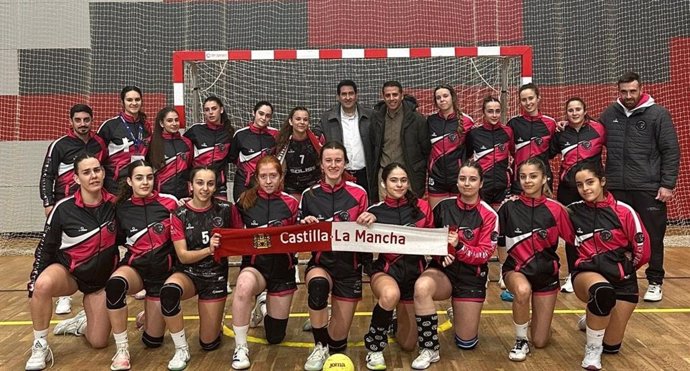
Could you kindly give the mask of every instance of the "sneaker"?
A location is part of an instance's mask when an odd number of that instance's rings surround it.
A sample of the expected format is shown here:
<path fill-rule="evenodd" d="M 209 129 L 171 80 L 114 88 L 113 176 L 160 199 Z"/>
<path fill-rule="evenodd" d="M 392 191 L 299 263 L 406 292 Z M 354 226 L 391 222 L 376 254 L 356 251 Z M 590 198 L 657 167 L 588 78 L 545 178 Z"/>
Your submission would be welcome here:
<path fill-rule="evenodd" d="M 662 286 L 659 284 L 650 283 L 646 292 L 643 298 L 644 301 L 649 302 L 658 302 L 662 300 L 663 296 L 662 290 Z"/>
<path fill-rule="evenodd" d="M 69 335 L 82 336 L 84 332 L 87 322 L 86 312 L 82 309 L 75 317 L 61 321 L 56 325 L 53 331 L 54 335 Z"/>
<path fill-rule="evenodd" d="M 249 368 L 251 364 L 249 357 L 249 352 L 247 346 L 239 346 L 235 348 L 233 355 L 232 363 L 231 365 L 233 369 L 237 370 L 241 370 Z"/>
<path fill-rule="evenodd" d="M 312 327 L 311 322 L 309 318 L 307 318 L 303 324 L 302 329 L 303 331 L 308 332 L 312 331 Z"/>
<path fill-rule="evenodd" d="M 503 290 L 500 295 L 500 298 L 502 301 L 511 302 L 513 301 L 514 297 L 512 293 L 506 289 L 507 290 Z"/>
<path fill-rule="evenodd" d="M 146 295 L 146 290 L 144 289 L 134 294 L 133 297 L 137 300 L 141 300 L 145 299 Z"/>
<path fill-rule="evenodd" d="M 254 328 L 260 325 L 262 322 L 266 313 L 266 292 L 264 291 L 256 298 L 256 302 L 251 315 L 249 326 L 250 328 Z"/>
<path fill-rule="evenodd" d="M 328 346 L 324 346 L 320 343 L 317 343 L 312 352 L 307 359 L 306 363 L 304 365 L 304 371 L 321 371 L 325 362 L 329 356 L 329 351 Z"/>
<path fill-rule="evenodd" d="M 112 358 L 112 362 L 110 368 L 113 371 L 126 370 L 130 370 L 131 366 L 130 363 L 130 355 L 127 347 L 118 347 L 116 354 Z"/>
<path fill-rule="evenodd" d="M 51 368 L 53 365 L 53 356 L 52 351 L 48 345 L 47 341 L 44 339 L 35 339 L 30 350 L 31 350 L 31 355 L 25 366 L 25 370 L 42 370 L 46 368 L 46 363 L 51 361 Z"/>
<path fill-rule="evenodd" d="M 517 338 L 514 346 L 511 350 L 509 354 L 509 360 L 519 362 L 526 360 L 527 355 L 530 351 L 528 340 L 521 338 Z"/>
<path fill-rule="evenodd" d="M 72 298 L 69 296 L 62 296 L 57 299 L 56 303 L 55 314 L 62 315 L 71 313 L 71 306 Z"/>
<path fill-rule="evenodd" d="M 585 355 L 583 360 L 581 364 L 582 368 L 588 370 L 601 370 L 601 357 L 603 350 L 603 346 L 598 346 L 590 344 L 585 345 Z"/>
<path fill-rule="evenodd" d="M 568 293 L 573 293 L 574 291 L 571 278 L 572 276 L 569 274 L 566 279 L 562 287 L 561 288 L 561 292 Z"/>
<path fill-rule="evenodd" d="M 502 275 L 499 275 L 499 278 L 498 283 L 501 290 L 505 290 L 506 288 L 506 286 Z"/>
<path fill-rule="evenodd" d="M 168 366 L 168 370 L 175 371 L 180 371 L 185 369 L 190 359 L 190 356 L 188 347 L 184 347 L 180 348 L 176 348 L 173 358 L 169 361 Z"/>
<path fill-rule="evenodd" d="M 438 350 L 434 350 L 423 348 L 419 352 L 419 356 L 413 360 L 411 367 L 417 370 L 424 370 L 428 368 L 431 364 L 440 361 L 440 355 Z"/>
<path fill-rule="evenodd" d="M 586 331 L 586 315 L 582 315 L 579 319 L 577 325 L 578 329 L 581 331 Z"/>
<path fill-rule="evenodd" d="M 228 295 L 232 294 L 233 291 L 231 286 L 230 283 L 227 283 L 227 293 Z"/>
<path fill-rule="evenodd" d="M 135 321 L 135 325 L 138 331 L 144 331 L 145 329 L 146 315 L 145 311 L 140 311 L 137 315 Z"/>
<path fill-rule="evenodd" d="M 447 316 L 450 322 L 453 323 L 454 321 L 454 316 L 453 307 L 451 306 L 446 309 Z"/>
<path fill-rule="evenodd" d="M 385 370 L 386 368 L 385 360 L 382 351 L 376 352 L 369 351 L 366 357 L 366 367 L 370 370 Z"/>

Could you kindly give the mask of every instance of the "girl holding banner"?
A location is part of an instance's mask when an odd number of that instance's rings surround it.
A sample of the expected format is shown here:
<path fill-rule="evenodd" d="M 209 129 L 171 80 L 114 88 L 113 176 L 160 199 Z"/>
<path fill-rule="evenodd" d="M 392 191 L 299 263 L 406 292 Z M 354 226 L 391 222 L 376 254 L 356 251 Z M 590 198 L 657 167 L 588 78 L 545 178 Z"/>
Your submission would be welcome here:
<path fill-rule="evenodd" d="M 266 339 L 269 344 L 279 344 L 285 337 L 293 294 L 296 290 L 295 269 L 298 260 L 293 253 L 279 253 L 281 254 L 243 255 L 232 304 L 232 324 L 236 343 L 231 366 L 235 370 L 247 369 L 251 366 L 247 342 L 247 338 L 253 299 L 264 290 L 268 290 L 267 307 L 267 314 L 264 320 Z M 253 175 L 255 185 L 242 193 L 232 212 L 232 227 L 237 228 L 256 228 L 292 225 L 296 222 L 298 206 L 296 199 L 281 191 L 283 178 L 283 169 L 277 158 L 269 155 L 260 159 Z M 261 245 L 261 235 L 258 231 L 254 238 L 256 244 Z"/>
<path fill-rule="evenodd" d="M 498 232 L 497 214 L 490 205 L 480 199 L 479 192 L 483 185 L 483 171 L 479 163 L 470 159 L 460 167 L 457 184 L 461 197 L 446 198 L 436 206 L 433 213 L 436 227 L 450 227 L 448 242 L 455 248 L 455 253 L 442 257 L 436 257 L 430 262 L 427 270 L 417 279 L 414 289 L 415 298 L 414 303 L 418 335 L 419 356 L 412 362 L 412 369 L 426 369 L 432 363 L 440 361 L 438 333 L 438 320 L 434 300 L 445 300 L 451 296 L 454 310 L 453 325 L 455 332 L 455 342 L 458 348 L 465 350 L 474 349 L 478 343 L 479 320 L 486 295 L 486 285 L 488 273 L 488 261 L 495 251 Z"/>
<path fill-rule="evenodd" d="M 363 258 L 371 260 L 371 254 L 347 252 L 314 252 L 308 264 L 306 275 L 306 283 L 308 290 L 308 306 L 315 346 L 304 366 L 305 370 L 320 370 L 331 352 L 343 352 L 347 346 L 347 338 L 358 301 L 362 299 L 362 274 Z M 368 199 L 366 191 L 355 183 L 348 180 L 344 171 L 348 161 L 345 147 L 339 142 L 332 141 L 322 146 L 320 154 L 320 166 L 324 176 L 321 181 L 303 192 L 300 204 L 300 223 L 309 224 L 321 221 L 354 221 L 367 209 Z M 332 301 L 332 314 L 329 322 L 327 306 L 330 293 Z"/>
<path fill-rule="evenodd" d="M 366 357 L 367 368 L 371 370 L 384 370 L 386 366 L 383 352 L 388 342 L 388 330 L 393 320 L 393 311 L 397 308 L 398 329 L 396 335 L 396 340 L 404 350 L 413 350 L 417 336 L 417 329 L 415 325 L 413 301 L 415 282 L 426 266 L 426 258 L 422 255 L 407 255 L 380 253 L 377 260 L 373 262 L 370 276 L 372 292 L 378 301 L 374 308 L 368 332 L 364 337 L 365 346 L 369 351 Z M 394 162 L 386 166 L 382 171 L 382 180 L 386 193 L 385 200 L 370 207 L 358 220 L 364 224 L 369 224 L 373 222 L 427 228 L 434 227 L 432 212 L 428 202 L 417 198 L 410 188 L 408 173 L 403 164 Z"/>

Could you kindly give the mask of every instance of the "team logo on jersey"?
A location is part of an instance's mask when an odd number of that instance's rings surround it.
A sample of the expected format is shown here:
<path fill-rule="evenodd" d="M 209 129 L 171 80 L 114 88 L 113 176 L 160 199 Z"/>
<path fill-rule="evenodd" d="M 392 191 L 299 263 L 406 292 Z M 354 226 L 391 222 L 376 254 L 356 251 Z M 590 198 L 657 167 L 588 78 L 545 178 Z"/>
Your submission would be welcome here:
<path fill-rule="evenodd" d="M 494 242 L 498 240 L 498 236 L 499 236 L 498 232 L 494 231 L 491 234 L 490 239 L 491 237 L 491 241 L 495 241 Z"/>
<path fill-rule="evenodd" d="M 639 232 L 635 234 L 634 238 L 636 243 L 640 244 L 644 242 L 645 240 L 644 234 L 641 232 Z"/>
<path fill-rule="evenodd" d="M 253 241 L 253 247 L 256 249 L 264 249 L 269 248 L 271 247 L 271 243 L 270 236 L 267 234 L 258 234 L 254 236 Z"/>
<path fill-rule="evenodd" d="M 585 149 L 590 149 L 592 146 L 591 141 L 587 140 L 582 142 L 581 141 L 581 146 Z"/>
<path fill-rule="evenodd" d="M 185 161 L 187 160 L 187 153 L 180 153 L 179 155 L 182 160 Z"/>
<path fill-rule="evenodd" d="M 153 231 L 157 234 L 161 234 L 164 232 L 165 228 L 163 224 L 161 223 L 155 223 L 152 227 Z"/>
<path fill-rule="evenodd" d="M 448 137 L 450 142 L 455 142 L 458 138 L 458 137 L 457 133 L 450 133 Z"/>
<path fill-rule="evenodd" d="M 223 221 L 221 217 L 220 217 L 217 216 L 212 219 L 212 225 L 215 227 L 222 227 L 223 225 Z"/>
<path fill-rule="evenodd" d="M 115 222 L 111 221 L 112 222 L 107 223 L 106 227 L 109 233 L 115 233 L 116 229 Z"/>
<path fill-rule="evenodd" d="M 641 120 L 635 124 L 636 129 L 640 131 L 644 131 L 646 129 L 647 125 L 647 123 L 645 121 Z"/>
<path fill-rule="evenodd" d="M 223 143 L 221 143 L 217 145 L 218 150 L 222 152 L 225 150 L 225 146 L 227 146 Z"/>
<path fill-rule="evenodd" d="M 474 237 L 474 232 L 470 229 L 464 229 L 463 232 L 463 237 L 467 240 L 472 240 Z"/>
<path fill-rule="evenodd" d="M 543 142 L 543 138 L 541 137 L 536 137 L 535 139 L 534 137 L 534 142 L 539 146 L 541 146 Z"/>
<path fill-rule="evenodd" d="M 612 238 L 613 237 L 611 232 L 608 230 L 603 230 L 599 232 L 600 237 L 602 241 L 610 241 Z"/>
<path fill-rule="evenodd" d="M 335 216 L 341 221 L 349 221 L 350 216 L 348 211 L 341 211 L 339 212 L 337 212 Z"/>
<path fill-rule="evenodd" d="M 547 238 L 548 234 L 547 230 L 545 229 L 539 229 L 537 232 L 537 234 L 540 238 L 545 240 Z"/>
<path fill-rule="evenodd" d="M 506 146 L 504 143 L 501 143 L 496 146 L 499 150 L 499 151 L 504 152 L 505 152 Z"/>

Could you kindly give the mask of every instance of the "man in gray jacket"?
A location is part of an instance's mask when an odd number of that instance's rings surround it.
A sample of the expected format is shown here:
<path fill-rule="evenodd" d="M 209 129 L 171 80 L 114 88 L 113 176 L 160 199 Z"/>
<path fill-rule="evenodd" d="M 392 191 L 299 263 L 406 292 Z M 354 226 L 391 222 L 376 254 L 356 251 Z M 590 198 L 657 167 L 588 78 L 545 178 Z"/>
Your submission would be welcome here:
<path fill-rule="evenodd" d="M 357 97 L 357 84 L 351 80 L 342 80 L 337 87 L 337 95 L 338 103 L 324 113 L 314 129 L 315 135 L 323 135 L 326 142 L 335 141 L 342 143 L 346 149 L 349 162 L 346 166 L 346 170 L 356 178 L 356 182 L 365 189 L 371 198 L 371 192 L 367 175 L 368 166 L 372 159 L 372 148 L 369 136 L 372 109 L 359 105 Z"/>
<path fill-rule="evenodd" d="M 677 133 L 668 111 L 656 103 L 650 95 L 642 92 L 640 76 L 632 71 L 622 75 L 618 81 L 618 99 L 602 113 L 600 120 L 606 128 L 607 138 L 607 149 L 606 172 L 607 186 L 615 198 L 632 206 L 639 214 L 650 236 L 651 256 L 646 274 L 649 285 L 643 300 L 656 302 L 662 300 L 662 286 L 664 275 L 663 263 L 664 249 L 663 241 L 666 229 L 667 217 L 667 204 L 672 198 L 678 175 L 680 154 Z"/>

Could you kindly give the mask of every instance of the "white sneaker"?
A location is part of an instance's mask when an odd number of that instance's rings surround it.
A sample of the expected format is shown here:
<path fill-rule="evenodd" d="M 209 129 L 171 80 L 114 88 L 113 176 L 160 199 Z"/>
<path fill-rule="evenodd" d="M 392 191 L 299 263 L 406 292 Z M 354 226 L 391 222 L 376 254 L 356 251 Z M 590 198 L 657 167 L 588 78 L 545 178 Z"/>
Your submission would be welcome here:
<path fill-rule="evenodd" d="M 562 287 L 561 288 L 561 292 L 568 293 L 573 293 L 574 291 L 571 278 L 572 276 L 569 274 L 566 279 Z"/>
<path fill-rule="evenodd" d="M 654 284 L 650 283 L 646 292 L 643 298 L 644 301 L 649 302 L 656 302 L 661 301 L 663 297 L 662 286 L 659 284 Z"/>
<path fill-rule="evenodd" d="M 582 368 L 588 370 L 601 370 L 601 357 L 603 350 L 603 346 L 598 346 L 587 344 L 585 347 L 585 355 L 583 360 L 581 364 Z"/>
<path fill-rule="evenodd" d="M 134 294 L 133 297 L 137 300 L 141 300 L 145 299 L 146 295 L 146 290 L 144 289 Z"/>
<path fill-rule="evenodd" d="M 55 314 L 62 315 L 71 313 L 71 306 L 72 298 L 69 296 L 62 296 L 57 299 L 56 303 Z"/>
<path fill-rule="evenodd" d="M 373 352 L 369 351 L 366 357 L 366 367 L 370 370 L 385 370 L 386 368 L 385 359 L 382 352 Z"/>
<path fill-rule="evenodd" d="M 419 352 L 419 356 L 413 360 L 411 367 L 417 370 L 424 370 L 428 368 L 431 364 L 440 361 L 440 355 L 438 350 L 434 350 L 423 348 Z"/>
<path fill-rule="evenodd" d="M 230 283 L 227 283 L 227 293 L 228 295 L 232 294 L 233 291 L 231 286 Z"/>
<path fill-rule="evenodd" d="M 249 357 L 249 352 L 247 346 L 239 346 L 235 348 L 233 355 L 232 363 L 231 365 L 233 369 L 237 370 L 241 370 L 249 368 L 251 364 Z"/>
<path fill-rule="evenodd" d="M 119 371 L 130 370 L 131 367 L 130 362 L 130 355 L 127 347 L 118 347 L 115 355 L 113 356 L 112 361 L 110 368 L 113 371 Z"/>
<path fill-rule="evenodd" d="M 502 275 L 499 275 L 499 278 L 498 283 L 501 290 L 505 290 L 506 288 L 506 286 Z"/>
<path fill-rule="evenodd" d="M 267 294 L 264 290 L 256 299 L 256 303 L 252 311 L 249 326 L 250 328 L 254 328 L 260 325 L 262 322 L 266 313 L 266 298 Z"/>
<path fill-rule="evenodd" d="M 42 370 L 46 368 L 46 363 L 51 361 L 51 368 L 54 364 L 52 351 L 49 346 L 45 339 L 35 339 L 30 350 L 31 350 L 31 355 L 25 366 L 25 370 Z"/>
<path fill-rule="evenodd" d="M 145 331 L 146 318 L 146 314 L 145 311 L 139 311 L 135 319 L 135 325 L 138 331 Z"/>
<path fill-rule="evenodd" d="M 526 360 L 527 355 L 530 351 L 528 340 L 521 338 L 517 338 L 514 346 L 511 350 L 509 354 L 509 360 L 519 362 Z"/>
<path fill-rule="evenodd" d="M 168 366 L 168 370 L 173 371 L 180 371 L 185 369 L 190 359 L 190 356 L 188 347 L 184 347 L 180 348 L 176 348 L 173 358 L 169 361 Z"/>
<path fill-rule="evenodd" d="M 581 331 L 586 331 L 586 315 L 582 315 L 579 319 L 577 325 L 578 329 Z"/>
<path fill-rule="evenodd" d="M 452 324 L 454 321 L 454 316 L 453 307 L 451 306 L 449 307 L 448 307 L 446 311 L 448 319 Z"/>
<path fill-rule="evenodd" d="M 306 363 L 304 365 L 304 371 L 321 371 L 325 362 L 329 356 L 329 351 L 328 346 L 324 346 L 320 343 L 317 343 L 312 352 L 307 359 Z"/>
<path fill-rule="evenodd" d="M 75 317 L 61 321 L 56 325 L 53 331 L 54 335 L 69 335 L 82 336 L 84 332 L 87 322 L 86 312 L 82 309 Z"/>

